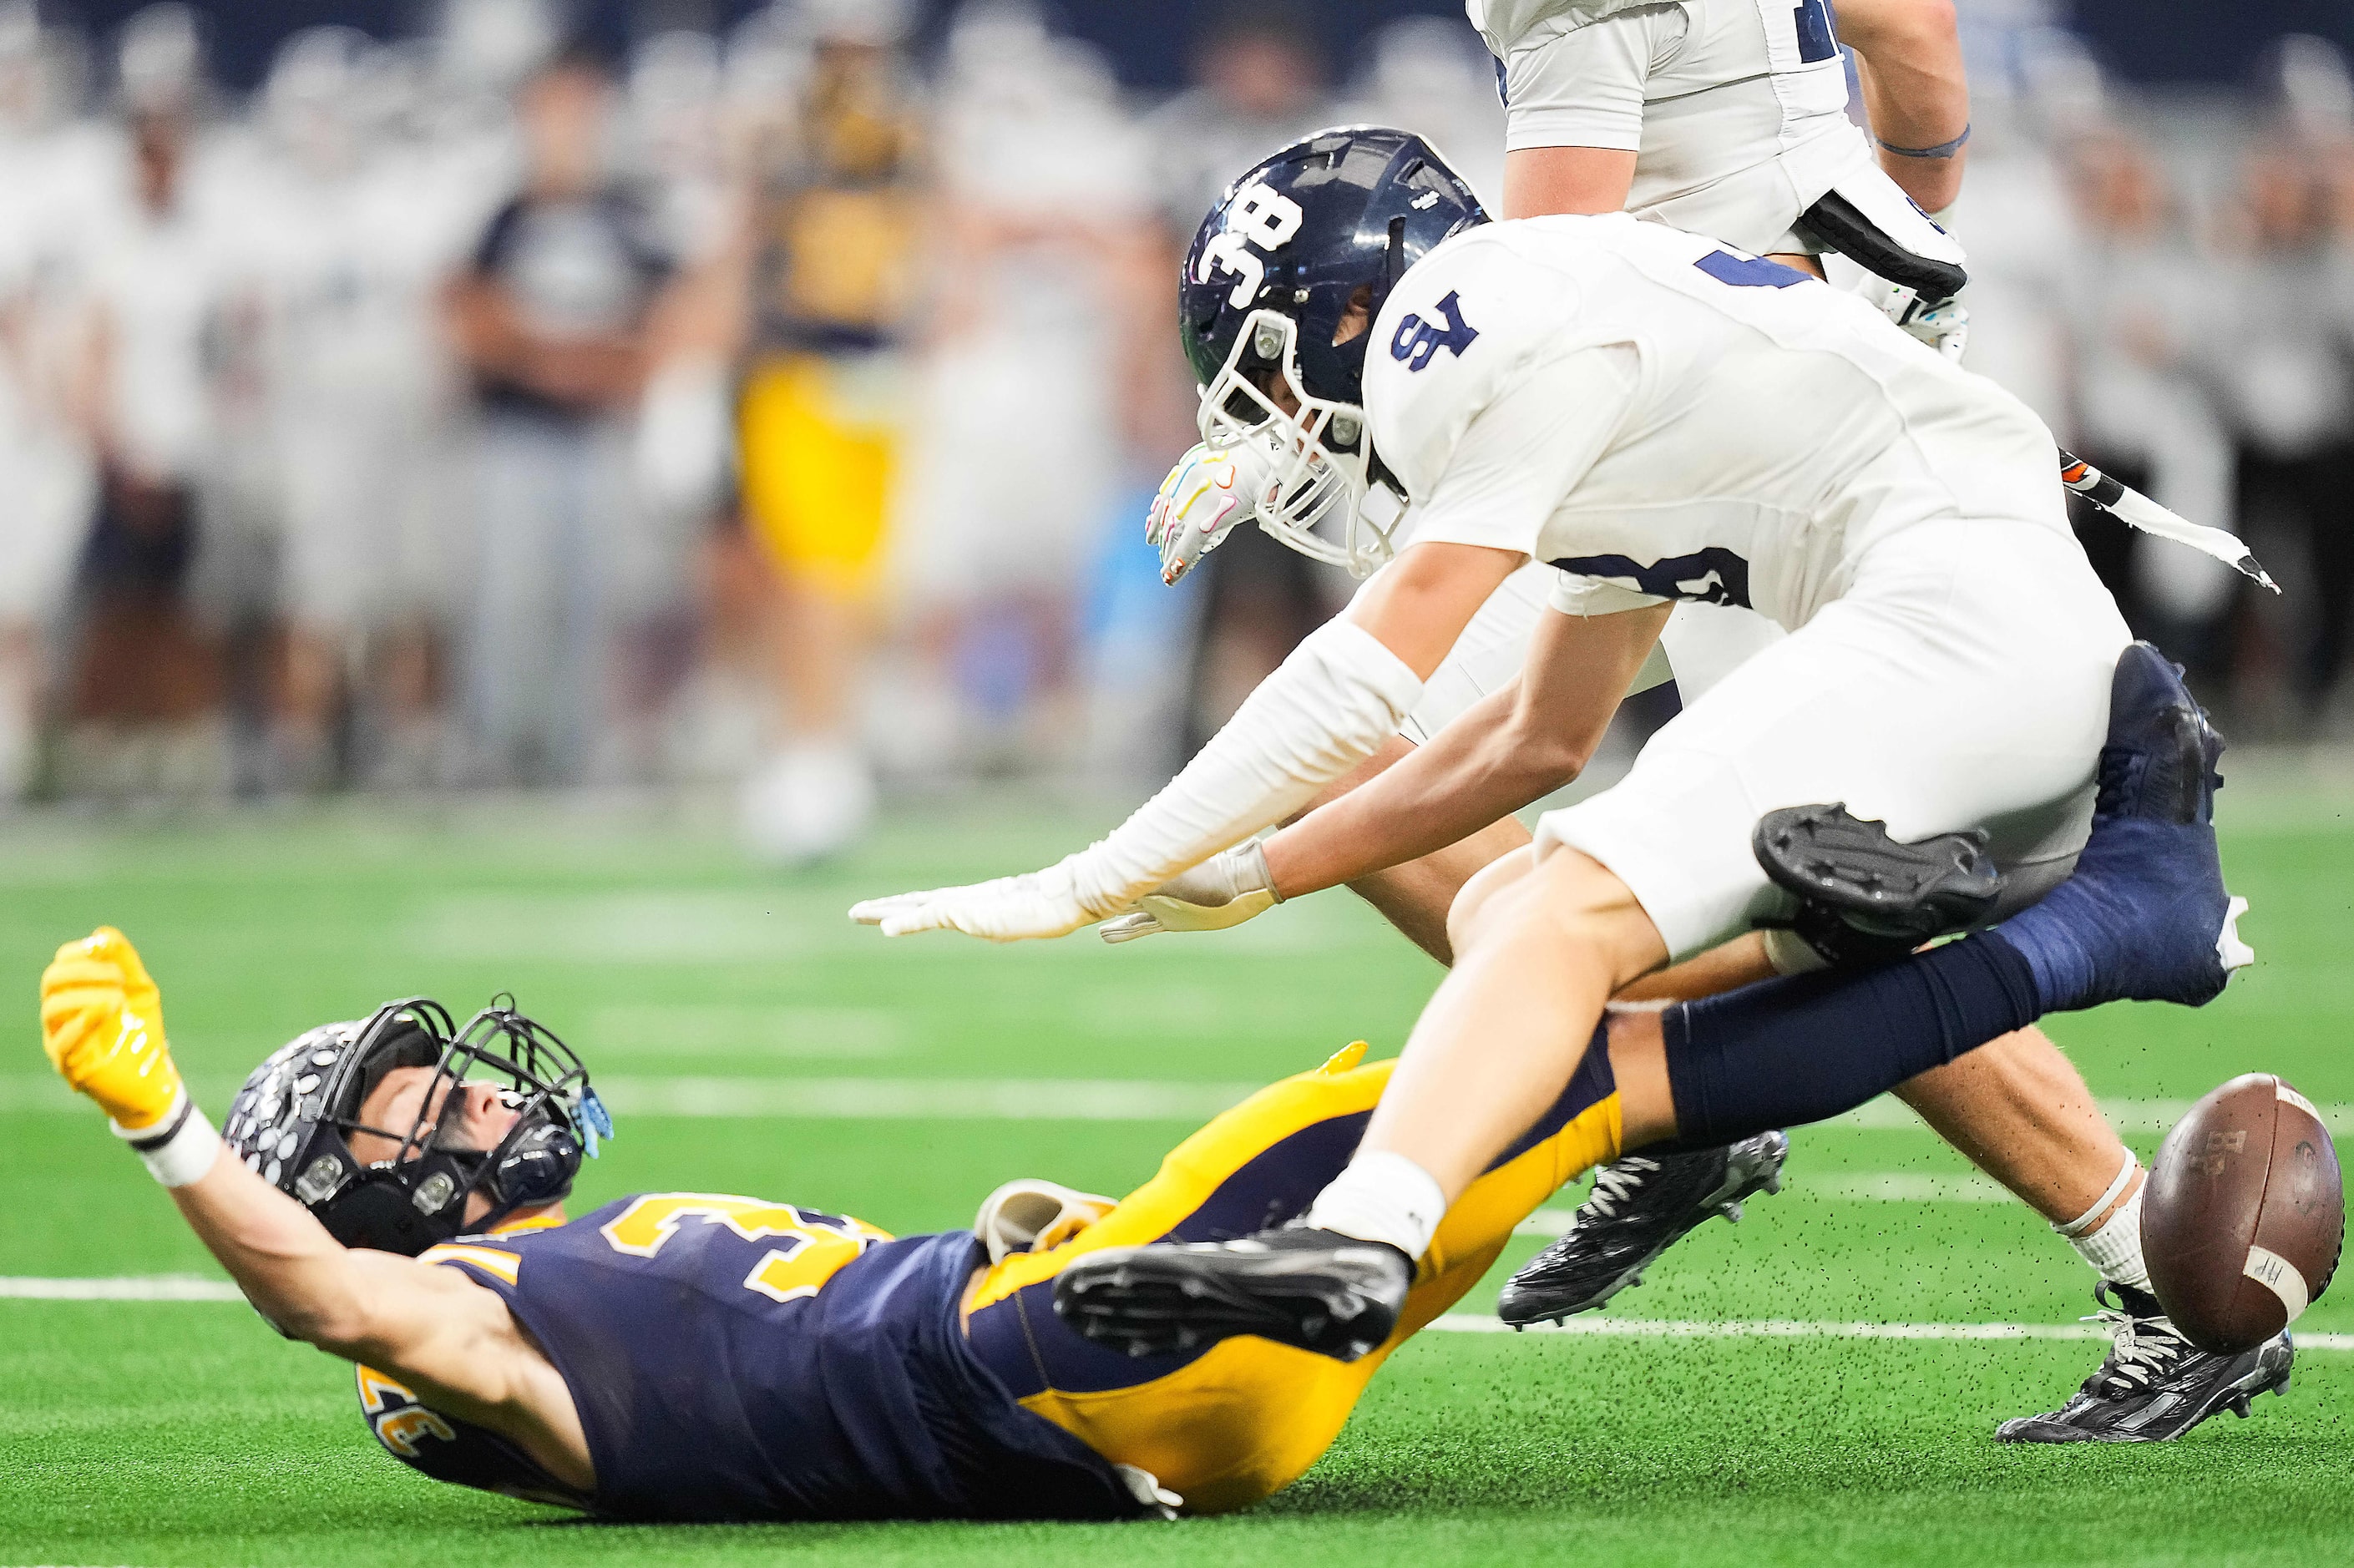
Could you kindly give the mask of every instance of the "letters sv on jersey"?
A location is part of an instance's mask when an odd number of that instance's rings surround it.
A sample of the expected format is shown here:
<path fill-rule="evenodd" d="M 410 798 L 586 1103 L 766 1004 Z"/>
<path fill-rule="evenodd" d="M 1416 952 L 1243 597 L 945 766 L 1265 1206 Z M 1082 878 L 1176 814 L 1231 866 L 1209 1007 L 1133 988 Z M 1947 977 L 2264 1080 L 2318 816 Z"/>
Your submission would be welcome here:
<path fill-rule="evenodd" d="M 1392 358 L 1405 363 L 1410 373 L 1424 370 L 1442 347 L 1459 357 L 1480 334 L 1461 315 L 1458 291 L 1451 290 L 1437 302 L 1436 310 L 1444 319 L 1444 326 L 1425 321 L 1419 314 L 1410 313 L 1402 319 L 1390 346 Z"/>

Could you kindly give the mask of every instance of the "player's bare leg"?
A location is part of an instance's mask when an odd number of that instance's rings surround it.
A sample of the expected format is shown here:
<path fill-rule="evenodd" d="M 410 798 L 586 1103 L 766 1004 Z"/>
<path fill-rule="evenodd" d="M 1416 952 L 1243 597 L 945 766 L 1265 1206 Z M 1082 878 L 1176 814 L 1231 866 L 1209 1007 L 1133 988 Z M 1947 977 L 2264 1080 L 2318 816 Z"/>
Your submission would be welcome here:
<path fill-rule="evenodd" d="M 1893 1092 L 1956 1150 L 2055 1226 L 2097 1227 L 2138 1192 L 2143 1176 L 2073 1064 L 2040 1029 L 2031 1028 L 2002 1037 L 1958 1060 L 1902 1084 Z M 2130 1166 L 2123 1191 L 2115 1186 L 2121 1169 Z"/>
<path fill-rule="evenodd" d="M 1659 934 L 1623 881 L 1583 853 L 1564 849 L 1533 865 L 1525 851 L 1504 858 L 1476 875 L 1457 900 L 1447 926 L 1457 961 L 1414 1028 L 1387 1095 L 1368 1125 L 1361 1151 L 1409 1160 L 1433 1179 L 1449 1203 L 1522 1129 L 1526 1105 L 1551 1103 L 1575 1070 L 1610 998 L 1632 980 L 1663 965 L 1669 954 Z"/>
<path fill-rule="evenodd" d="M 1399 931 L 1441 964 L 1452 964 L 1452 948 L 1447 934 L 1447 914 L 1465 885 L 1481 869 L 1531 842 L 1531 833 L 1516 818 L 1505 817 L 1449 846 L 1403 864 L 1370 874 L 1345 885 L 1384 916 Z M 1414 753 L 1414 743 L 1394 735 L 1371 759 L 1311 800 L 1310 810 L 1341 797 Z"/>
<path fill-rule="evenodd" d="M 1893 1092 L 1951 1145 L 2065 1234 L 2102 1277 L 2138 1287 L 2146 1286 L 2132 1225 L 2104 1234 L 2140 1189 L 2141 1173 L 2072 1063 L 2039 1028 L 2030 1027 L 1902 1084 Z M 1534 1322 L 1598 1305 L 1688 1231 L 1716 1213 L 1737 1218 L 1741 1201 L 1758 1190 L 1777 1191 L 1784 1141 L 1777 1138 L 1753 1150 L 1730 1150 L 1680 1183 L 1699 1204 L 1681 1203 L 1634 1247 L 1592 1247 L 1595 1237 L 1565 1237 L 1545 1255 L 1593 1249 L 1608 1257 L 1553 1259 L 1577 1268 L 1530 1269 L 1576 1276 L 1542 1291 L 1523 1270 L 1514 1317 Z M 1434 959 L 1450 963 L 1446 915 L 1474 874 L 1531 842 L 1518 819 L 1506 818 L 1446 849 L 1347 885 Z M 1663 1003 L 1710 995 L 1776 977 L 1763 934 L 1752 934 L 1637 980 L 1613 998 L 1619 1003 Z M 1413 744 L 1395 736 L 1373 758 L 1312 803 L 1339 799 L 1414 752 Z M 1632 1179 L 1610 1203 L 1613 1211 L 1634 1209 Z M 1659 1178 L 1662 1161 L 1640 1156 L 1637 1178 Z"/>
<path fill-rule="evenodd" d="M 873 610 L 864 600 L 790 567 L 779 567 L 778 588 L 768 629 L 769 662 L 779 705 L 777 751 L 744 786 L 743 829 L 759 858 L 780 866 L 801 864 L 839 852 L 862 833 L 875 808 L 875 782 L 859 742 L 857 705 L 863 667 L 873 636 Z"/>
<path fill-rule="evenodd" d="M 1449 924 L 1458 962 L 1419 1022 L 1348 1169 L 1321 1191 L 1299 1224 L 1228 1242 L 1116 1249 L 1075 1266 L 1057 1287 L 1056 1308 L 1095 1337 L 1143 1352 L 1154 1346 L 1255 1334 L 1350 1360 L 1378 1347 L 1396 1324 L 1420 1259 L 1451 1204 L 1526 1132 L 1525 1113 L 1466 1101 L 1478 1094 L 1524 1106 L 1552 1103 L 1602 1032 L 1565 1042 L 1562 1017 L 1598 1018 L 1611 991 L 1665 959 L 1665 942 L 1620 878 L 1566 845 L 1533 867 L 1516 854 L 1469 884 Z M 2203 1004 L 2250 956 L 2232 927 L 2245 903 L 2230 898 L 2216 856 L 2211 806 L 2219 742 L 2163 659 L 2143 643 L 2126 649 L 2115 675 L 2092 833 L 2071 880 L 1992 932 L 1861 969 L 1834 969 L 1677 1006 L 1660 1025 L 1680 1136 L 1712 1142 L 1834 1115 L 2052 1012 L 2130 998 Z M 2251 1367 L 2244 1377 L 2189 1377 L 2181 1357 L 2142 1344 L 2127 1324 L 2109 1363 L 2080 1397 L 2110 1419 L 2047 1418 L 2079 1439 L 2144 1440 L 2168 1436 L 2285 1373 L 2285 1365 Z M 1822 897 L 1849 869 L 1819 855 L 1794 892 Z M 2108 1391 L 2108 1383 L 2135 1383 L 2137 1397 Z"/>
<path fill-rule="evenodd" d="M 2102 1279 L 2134 1288 L 2145 1287 L 2133 1200 L 2140 1189 L 2140 1168 L 2106 1123 L 2073 1064 L 2038 1029 L 2031 1028 L 1901 1085 L 1894 1092 L 1946 1139 L 2059 1230 Z M 1553 1320 L 1598 1306 L 1631 1283 L 1674 1243 L 1712 1216 L 1738 1220 L 1745 1198 L 1778 1190 L 1788 1139 L 1774 1131 L 1727 1148 L 1628 1156 L 1613 1165 L 1571 1230 L 1518 1272 L 1499 1304 L 1509 1321 Z M 1457 895 L 1479 870 L 1528 843 L 1527 830 L 1508 817 L 1442 851 L 1348 884 L 1440 963 L 1452 962 L 1445 921 Z M 1648 975 L 1622 989 L 1615 1002 L 1660 1004 L 1718 993 L 1776 976 L 1764 934 L 1757 932 Z M 1411 742 L 1394 737 L 1374 758 L 1321 794 L 1312 806 L 1337 800 L 1413 753 Z"/>

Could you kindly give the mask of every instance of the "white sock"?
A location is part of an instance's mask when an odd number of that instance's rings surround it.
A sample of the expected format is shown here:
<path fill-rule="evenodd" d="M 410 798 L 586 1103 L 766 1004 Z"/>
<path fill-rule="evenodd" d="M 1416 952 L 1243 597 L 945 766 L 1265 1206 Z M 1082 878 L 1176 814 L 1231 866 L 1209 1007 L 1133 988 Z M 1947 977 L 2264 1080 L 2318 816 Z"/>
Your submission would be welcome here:
<path fill-rule="evenodd" d="M 2138 1190 L 2103 1225 L 2089 1234 L 2069 1237 L 2070 1245 L 2104 1279 L 2147 1292 L 2153 1288 L 2144 1262 L 2139 1227 L 2144 1190 Z"/>
<path fill-rule="evenodd" d="M 1389 1244 L 1416 1260 L 1426 1251 L 1447 1204 L 1437 1180 L 1413 1160 L 1392 1151 L 1359 1152 L 1347 1168 L 1320 1193 L 1307 1214 L 1307 1224 L 1363 1240 Z"/>

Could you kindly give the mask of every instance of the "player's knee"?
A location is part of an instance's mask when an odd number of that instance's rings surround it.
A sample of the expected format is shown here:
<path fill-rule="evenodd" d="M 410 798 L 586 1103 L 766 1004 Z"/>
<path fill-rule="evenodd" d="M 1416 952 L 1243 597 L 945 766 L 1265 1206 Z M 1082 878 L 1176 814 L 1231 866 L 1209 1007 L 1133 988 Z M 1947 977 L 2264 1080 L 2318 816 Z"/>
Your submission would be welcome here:
<path fill-rule="evenodd" d="M 1537 864 L 1518 891 L 1524 903 L 1522 920 L 1540 923 L 1580 954 L 1590 954 L 1602 965 L 1614 990 L 1661 965 L 1668 957 L 1665 942 L 1628 886 L 1605 865 L 1579 851 L 1563 847 Z"/>
<path fill-rule="evenodd" d="M 1483 933 L 1506 923 L 1519 903 L 1518 891 L 1528 884 L 1535 868 L 1532 847 L 1523 846 L 1491 861 L 1465 882 L 1449 907 L 1447 917 L 1448 943 L 1458 959 L 1478 942 Z"/>

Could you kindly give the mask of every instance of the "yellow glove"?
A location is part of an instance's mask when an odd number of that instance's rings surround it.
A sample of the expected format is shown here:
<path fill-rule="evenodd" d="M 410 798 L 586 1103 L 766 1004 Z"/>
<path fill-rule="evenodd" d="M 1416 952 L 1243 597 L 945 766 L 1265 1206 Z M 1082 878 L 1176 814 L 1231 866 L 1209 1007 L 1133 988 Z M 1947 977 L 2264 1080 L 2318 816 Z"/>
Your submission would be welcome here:
<path fill-rule="evenodd" d="M 158 1128 L 183 1100 L 183 1082 L 167 1047 L 158 989 L 126 937 L 111 927 L 101 927 L 86 938 L 62 946 L 41 979 L 41 1017 L 44 1048 L 52 1065 L 72 1087 L 97 1101 L 122 1132 L 132 1136 Z"/>

